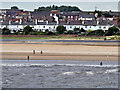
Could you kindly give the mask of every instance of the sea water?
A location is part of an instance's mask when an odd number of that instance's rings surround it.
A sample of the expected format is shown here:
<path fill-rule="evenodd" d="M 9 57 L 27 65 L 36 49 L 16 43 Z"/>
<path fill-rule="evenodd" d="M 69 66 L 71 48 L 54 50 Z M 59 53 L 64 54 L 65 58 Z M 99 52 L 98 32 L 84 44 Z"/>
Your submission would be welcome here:
<path fill-rule="evenodd" d="M 116 61 L 102 61 L 103 65 L 99 65 L 101 61 L 84 61 L 66 60 L 29 60 L 31 61 L 23 60 L 3 60 L 1 66 L 2 64 L 2 87 L 5 88 L 118 88 L 118 77 L 119 69 L 118 62 Z"/>

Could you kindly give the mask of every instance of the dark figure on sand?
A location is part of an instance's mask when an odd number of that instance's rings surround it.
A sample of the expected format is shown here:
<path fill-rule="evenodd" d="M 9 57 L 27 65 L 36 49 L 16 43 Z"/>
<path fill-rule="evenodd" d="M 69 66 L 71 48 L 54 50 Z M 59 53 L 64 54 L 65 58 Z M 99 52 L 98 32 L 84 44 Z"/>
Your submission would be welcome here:
<path fill-rule="evenodd" d="M 43 53 L 41 50 L 41 55 Z"/>
<path fill-rule="evenodd" d="M 35 50 L 33 50 L 33 54 L 35 54 Z"/>

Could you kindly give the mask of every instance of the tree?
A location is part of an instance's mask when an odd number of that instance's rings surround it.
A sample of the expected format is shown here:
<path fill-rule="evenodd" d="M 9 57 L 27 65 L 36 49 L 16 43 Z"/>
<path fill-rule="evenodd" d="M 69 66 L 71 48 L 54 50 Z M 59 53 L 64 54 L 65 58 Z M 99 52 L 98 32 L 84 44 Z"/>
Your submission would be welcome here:
<path fill-rule="evenodd" d="M 59 25 L 61 26 L 57 26 L 56 30 L 58 34 L 64 34 L 65 30 L 66 32 L 66 27 Z"/>
<path fill-rule="evenodd" d="M 25 28 L 24 26 L 23 33 L 26 35 L 33 31 L 32 26 L 31 28 L 28 24 Z"/>
<path fill-rule="evenodd" d="M 43 6 L 38 8 L 38 9 L 33 10 L 36 11 L 46 11 L 57 10 L 61 12 L 66 12 L 77 11 L 81 11 L 78 7 L 74 6 L 67 6 L 61 5 L 63 6 L 56 6 L 55 5 L 51 6 L 43 7 Z"/>
<path fill-rule="evenodd" d="M 69 30 L 68 32 L 67 30 L 67 34 L 73 34 L 73 30 Z"/>
<path fill-rule="evenodd" d="M 120 16 L 118 19 L 118 24 L 117 22 L 119 29 L 120 27 Z"/>
<path fill-rule="evenodd" d="M 95 33 L 96 36 L 103 36 L 104 35 L 104 31 L 102 30 L 96 30 Z"/>
<path fill-rule="evenodd" d="M 74 34 L 82 33 L 81 32 L 79 28 L 74 28 Z"/>
<path fill-rule="evenodd" d="M 106 34 L 106 36 L 108 36 L 115 35 L 118 31 L 119 33 L 119 29 L 114 26 L 110 28 L 109 28 Z"/>
<path fill-rule="evenodd" d="M 94 10 L 96 11 L 92 12 L 92 13 L 96 14 L 94 13 L 97 13 L 99 18 L 100 17 L 102 16 L 102 12 L 98 10 Z M 90 12 L 90 13 L 91 13 L 91 12 Z"/>
<path fill-rule="evenodd" d="M 81 28 L 81 32 L 87 32 L 82 28 Z"/>
<path fill-rule="evenodd" d="M 12 5 L 11 10 L 17 10 L 20 9 L 16 6 L 13 6 Z"/>
<path fill-rule="evenodd" d="M 17 35 L 17 31 L 15 30 L 13 30 L 13 34 L 16 35 Z"/>
<path fill-rule="evenodd" d="M 109 12 L 107 12 L 103 14 L 105 17 L 113 17 L 113 15 L 110 15 Z"/>
<path fill-rule="evenodd" d="M 94 31 L 88 31 L 87 36 L 103 36 L 104 35 L 104 31 L 102 30 L 96 30 Z"/>
<path fill-rule="evenodd" d="M 86 35 L 88 36 L 92 36 L 95 35 L 95 31 L 87 31 Z"/>
<path fill-rule="evenodd" d="M 6 35 L 11 34 L 10 30 L 7 28 L 3 28 L 2 31 L 2 35 Z"/>

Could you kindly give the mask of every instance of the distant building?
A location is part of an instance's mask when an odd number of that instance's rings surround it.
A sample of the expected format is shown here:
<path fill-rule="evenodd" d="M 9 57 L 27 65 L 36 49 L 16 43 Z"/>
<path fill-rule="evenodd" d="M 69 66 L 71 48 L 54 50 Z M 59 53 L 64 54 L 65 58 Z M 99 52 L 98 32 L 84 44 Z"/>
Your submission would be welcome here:
<path fill-rule="evenodd" d="M 56 10 L 52 10 L 51 12 L 35 12 L 19 10 L 3 9 L 1 9 L 0 12 L 0 28 L 9 28 L 13 33 L 13 30 L 19 31 L 17 30 L 23 30 L 25 26 L 29 25 L 35 30 L 41 31 L 45 31 L 47 28 L 50 32 L 51 31 L 55 32 L 58 25 L 62 25 L 66 27 L 67 30 L 73 30 L 75 28 L 83 28 L 85 30 L 99 30 L 97 29 L 107 30 L 111 27 L 113 26 L 117 26 L 118 24 L 118 19 L 117 21 L 116 17 L 107 17 L 107 18 L 103 16 L 99 17 L 98 16 L 97 14 L 92 13 L 88 14 L 88 12 L 75 11 L 69 12 L 60 12 Z M 113 15 L 118 15 L 114 12 L 109 12 Z"/>

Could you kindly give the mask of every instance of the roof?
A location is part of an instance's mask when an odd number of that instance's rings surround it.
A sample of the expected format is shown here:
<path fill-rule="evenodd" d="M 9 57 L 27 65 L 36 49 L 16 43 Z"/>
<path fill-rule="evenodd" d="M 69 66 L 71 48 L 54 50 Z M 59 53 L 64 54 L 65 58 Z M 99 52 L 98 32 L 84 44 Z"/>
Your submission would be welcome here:
<path fill-rule="evenodd" d="M 86 18 L 96 18 L 94 17 L 96 16 L 92 15 L 86 13 L 82 13 L 82 15 L 81 13 L 79 17 Z"/>
<path fill-rule="evenodd" d="M 90 26 L 97 25 L 96 21 L 90 20 L 86 20 L 84 24 L 86 26 Z"/>
<path fill-rule="evenodd" d="M 65 21 L 59 21 L 59 25 L 67 25 L 67 22 Z"/>
<path fill-rule="evenodd" d="M 80 21 L 71 21 L 68 23 L 64 21 L 59 21 L 59 24 L 58 25 L 82 25 L 82 22 Z M 13 22 L 10 24 L 13 25 L 36 25 L 35 22 L 22 22 L 22 24 L 20 24 L 18 21 L 17 23 Z M 92 21 L 86 20 L 88 21 L 85 21 L 83 25 L 88 26 L 94 26 L 95 25 L 96 27 L 97 23 L 96 21 Z M 50 22 L 47 24 L 45 23 L 47 22 L 38 22 L 37 25 L 56 25 L 58 24 L 55 22 Z M 107 25 L 107 21 L 108 20 L 104 20 L 100 22 L 99 25 Z M 108 24 L 111 25 L 117 25 L 116 21 L 110 21 Z M 5 21 L 0 24 L 4 25 L 9 25 L 9 22 L 7 21 Z"/>
<path fill-rule="evenodd" d="M 115 20 L 113 21 L 109 21 L 109 24 L 112 25 L 117 25 L 117 21 Z"/>
<path fill-rule="evenodd" d="M 107 20 L 103 20 L 98 24 L 101 25 L 107 25 Z"/>
<path fill-rule="evenodd" d="M 77 12 L 78 13 L 70 12 L 63 12 L 59 15 L 68 16 L 79 16 L 80 12 L 79 13 Z"/>
<path fill-rule="evenodd" d="M 57 25 L 57 23 L 55 22 L 49 22 L 48 25 Z"/>
<path fill-rule="evenodd" d="M 43 16 L 49 16 L 50 14 L 50 12 L 44 12 L 46 11 L 42 12 L 31 12 L 31 15 L 36 16 L 36 15 Z"/>

